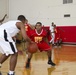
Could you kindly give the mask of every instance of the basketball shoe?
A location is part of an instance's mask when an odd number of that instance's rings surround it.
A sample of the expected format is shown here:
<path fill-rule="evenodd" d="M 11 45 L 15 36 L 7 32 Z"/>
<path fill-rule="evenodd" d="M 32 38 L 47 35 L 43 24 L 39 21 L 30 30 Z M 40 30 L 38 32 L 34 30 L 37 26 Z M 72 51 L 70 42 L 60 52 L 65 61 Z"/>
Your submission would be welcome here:
<path fill-rule="evenodd" d="M 25 69 L 26 68 L 30 68 L 30 63 L 26 63 Z"/>
<path fill-rule="evenodd" d="M 0 71 L 0 75 L 2 75 L 2 73 Z"/>
<path fill-rule="evenodd" d="M 53 66 L 57 65 L 51 61 L 51 60 L 47 62 L 49 63 L 48 64 Z"/>

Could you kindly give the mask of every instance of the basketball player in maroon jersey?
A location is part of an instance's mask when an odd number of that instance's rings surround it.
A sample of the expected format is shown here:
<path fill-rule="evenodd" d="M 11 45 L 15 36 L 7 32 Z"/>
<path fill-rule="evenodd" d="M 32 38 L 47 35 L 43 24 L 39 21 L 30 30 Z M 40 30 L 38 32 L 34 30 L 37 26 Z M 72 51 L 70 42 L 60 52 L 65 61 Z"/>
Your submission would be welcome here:
<path fill-rule="evenodd" d="M 35 26 L 35 29 L 30 33 L 30 37 L 33 42 L 37 43 L 38 49 L 39 47 L 40 52 L 45 51 L 47 52 L 48 58 L 48 64 L 54 66 L 55 66 L 55 63 L 52 62 L 51 57 L 51 48 L 47 41 L 46 42 L 46 37 L 47 33 L 42 27 L 42 23 L 41 22 L 37 22 Z M 30 62 L 33 54 L 32 53 L 28 53 L 28 57 L 27 62 L 25 67 L 28 68 L 30 67 Z"/>

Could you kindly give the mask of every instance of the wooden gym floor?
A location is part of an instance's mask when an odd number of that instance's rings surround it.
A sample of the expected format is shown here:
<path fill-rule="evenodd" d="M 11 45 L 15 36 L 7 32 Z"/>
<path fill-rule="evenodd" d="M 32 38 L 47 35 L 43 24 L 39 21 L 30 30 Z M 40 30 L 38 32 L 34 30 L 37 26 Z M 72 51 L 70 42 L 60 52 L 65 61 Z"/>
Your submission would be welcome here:
<path fill-rule="evenodd" d="M 76 45 L 64 45 L 57 47 L 53 47 L 52 50 L 52 58 L 53 56 L 52 60 L 57 64 L 55 65 L 57 66 L 53 67 L 47 64 L 47 56 L 46 52 L 40 52 L 42 53 L 38 52 L 34 54 L 32 59 L 31 62 L 31 68 L 30 69 L 26 69 L 25 66 L 26 61 L 27 57 L 26 53 L 20 45 L 17 45 L 19 52 L 17 65 L 15 71 L 15 75 L 76 75 Z M 7 75 L 7 73 L 9 70 L 9 61 L 10 57 L 8 60 L 4 62 L 1 69 L 2 73 L 2 75 Z"/>

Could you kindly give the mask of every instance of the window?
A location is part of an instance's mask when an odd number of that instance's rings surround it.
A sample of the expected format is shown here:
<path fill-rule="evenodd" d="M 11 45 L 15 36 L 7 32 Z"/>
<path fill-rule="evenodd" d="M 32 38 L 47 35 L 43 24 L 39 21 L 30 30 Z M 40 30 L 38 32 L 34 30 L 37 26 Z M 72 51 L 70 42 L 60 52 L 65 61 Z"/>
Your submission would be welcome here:
<path fill-rule="evenodd" d="M 65 14 L 64 17 L 70 17 L 70 14 Z"/>
<path fill-rule="evenodd" d="M 73 3 L 73 0 L 63 0 L 63 4 L 72 3 Z"/>

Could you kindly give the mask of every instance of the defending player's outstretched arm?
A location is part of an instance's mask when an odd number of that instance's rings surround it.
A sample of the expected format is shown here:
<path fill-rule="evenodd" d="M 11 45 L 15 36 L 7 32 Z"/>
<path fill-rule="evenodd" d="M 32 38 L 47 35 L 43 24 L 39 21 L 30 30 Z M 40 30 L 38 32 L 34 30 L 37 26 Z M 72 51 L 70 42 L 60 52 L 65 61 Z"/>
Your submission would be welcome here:
<path fill-rule="evenodd" d="M 1 25 L 7 15 L 6 13 L 5 15 L 0 21 Z"/>

